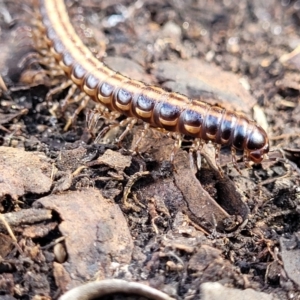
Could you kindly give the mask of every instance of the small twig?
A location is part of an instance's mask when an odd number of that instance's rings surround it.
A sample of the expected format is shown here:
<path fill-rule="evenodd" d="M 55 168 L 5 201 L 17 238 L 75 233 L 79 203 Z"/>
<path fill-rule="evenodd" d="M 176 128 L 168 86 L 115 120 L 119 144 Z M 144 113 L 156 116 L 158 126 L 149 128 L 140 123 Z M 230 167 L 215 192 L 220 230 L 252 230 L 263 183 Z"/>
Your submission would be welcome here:
<path fill-rule="evenodd" d="M 150 299 L 157 300 L 173 300 L 175 299 L 162 292 L 153 288 L 143 284 L 135 282 L 128 282 L 123 280 L 115 279 L 109 279 L 100 281 L 88 283 L 70 290 L 59 298 L 61 300 L 86 300 L 95 299 L 103 296 L 117 293 L 121 293 L 137 295 Z"/>
<path fill-rule="evenodd" d="M 3 215 L 1 213 L 0 215 L 0 220 L 3 224 L 11 237 L 14 242 L 17 242 L 17 240 L 10 226 Z"/>
<path fill-rule="evenodd" d="M 51 210 L 41 209 L 36 209 L 32 208 L 32 209 L 21 210 L 17 212 L 8 213 L 4 214 L 0 214 L 0 229 L 4 229 L 5 228 L 8 232 L 14 243 L 16 247 L 21 254 L 23 254 L 23 252 L 19 245 L 18 246 L 17 240 L 10 226 L 14 227 L 18 226 L 22 224 L 32 224 L 38 222 L 40 222 L 46 220 L 51 219 L 52 215 Z"/>
<path fill-rule="evenodd" d="M 23 254 L 23 252 L 19 245 L 18 246 L 17 240 L 10 226 L 6 220 L 3 216 L 4 215 L 0 214 L 0 220 L 3 224 L 8 232 L 14 243 L 14 244 L 18 250 L 20 254 Z"/>
<path fill-rule="evenodd" d="M 6 92 L 8 91 L 8 90 L 0 74 L 0 89 L 1 89 Z"/>
<path fill-rule="evenodd" d="M 86 169 L 88 167 L 86 166 L 79 166 L 72 174 L 73 178 L 74 177 L 80 174 L 82 170 Z"/>

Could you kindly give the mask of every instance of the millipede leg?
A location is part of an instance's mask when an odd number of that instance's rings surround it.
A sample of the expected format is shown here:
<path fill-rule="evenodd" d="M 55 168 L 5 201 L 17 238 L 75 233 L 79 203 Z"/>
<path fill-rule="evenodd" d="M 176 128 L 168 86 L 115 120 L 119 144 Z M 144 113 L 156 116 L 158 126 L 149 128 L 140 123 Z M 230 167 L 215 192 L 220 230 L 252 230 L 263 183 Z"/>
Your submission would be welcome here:
<path fill-rule="evenodd" d="M 135 153 L 138 153 L 138 146 L 142 140 L 145 136 L 146 134 L 149 130 L 150 126 L 150 124 L 146 123 L 144 123 L 144 127 L 139 137 L 135 143 L 134 148 L 133 148 Z"/>
<path fill-rule="evenodd" d="M 244 150 L 243 157 L 244 164 L 246 168 L 250 168 L 251 169 L 252 168 L 249 162 L 250 162 L 248 157 L 245 151 Z"/>
<path fill-rule="evenodd" d="M 26 67 L 25 66 L 29 68 L 30 66 L 31 68 L 32 64 L 36 64 L 39 59 L 39 54 L 35 52 L 30 52 L 23 56 L 21 60 L 18 63 L 18 67 L 22 69 Z"/>
<path fill-rule="evenodd" d="M 189 156 L 190 168 L 196 172 L 194 164 L 195 160 L 194 161 L 193 153 L 196 152 L 196 165 L 198 170 L 202 169 L 201 168 L 201 150 L 203 146 L 203 142 L 198 138 L 196 138 L 191 146 L 189 150 Z"/>
<path fill-rule="evenodd" d="M 63 76 L 61 77 L 65 76 L 65 72 L 60 69 L 59 68 L 55 62 L 50 62 L 47 64 L 45 64 L 45 61 L 41 60 L 39 60 L 39 63 L 45 67 L 49 68 L 49 70 L 45 70 L 45 73 L 50 76 L 50 77 L 54 79 L 56 77 Z"/>
<path fill-rule="evenodd" d="M 99 111 L 97 110 L 93 109 L 95 110 L 88 110 L 86 114 L 86 120 L 87 128 L 88 132 L 92 135 L 93 139 L 95 140 L 96 137 L 94 133 L 94 130 L 98 122 L 101 117 L 101 113 L 97 112 Z"/>
<path fill-rule="evenodd" d="M 119 123 L 114 120 L 120 116 L 121 115 L 117 112 L 109 111 L 107 108 L 99 104 L 98 104 L 96 108 L 92 110 L 88 110 L 86 117 L 87 128 L 90 133 L 95 140 L 94 142 L 96 143 L 100 142 L 101 139 L 106 133 L 120 125 Z M 113 124 L 106 125 L 97 135 L 94 133 L 98 124 L 99 119 L 109 120 L 108 121 L 112 123 Z M 127 124 L 123 124 L 124 126 Z"/>
<path fill-rule="evenodd" d="M 195 152 L 190 150 L 189 153 L 189 157 L 190 169 L 194 172 L 192 173 L 196 174 L 197 170 L 195 167 L 194 163 L 194 159 L 193 154 Z"/>
<path fill-rule="evenodd" d="M 75 111 L 72 117 L 72 118 L 74 122 L 74 117 L 78 116 L 83 109 L 85 109 L 90 99 L 90 97 L 84 94 L 84 97 L 79 99 L 80 102 L 81 100 L 80 104 Z"/>
<path fill-rule="evenodd" d="M 197 167 L 199 171 L 201 168 L 201 151 L 206 142 L 200 139 L 199 140 L 199 144 L 196 152 L 197 156 Z"/>
<path fill-rule="evenodd" d="M 43 65 L 48 68 L 52 70 L 52 66 L 56 69 L 62 71 L 57 64 L 54 58 L 53 57 L 45 56 L 47 55 L 46 53 L 48 52 L 45 52 L 43 50 L 38 53 L 39 57 L 39 61 L 41 65 Z"/>
<path fill-rule="evenodd" d="M 32 32 L 32 37 L 31 37 L 33 41 L 35 46 L 36 52 L 35 54 L 38 56 L 38 60 L 39 64 L 45 67 L 47 75 L 50 75 L 54 77 L 61 75 L 64 75 L 64 73 L 57 63 L 54 57 L 50 55 L 49 50 L 47 44 L 45 40 L 41 38 L 41 34 L 39 29 L 33 29 Z"/>
<path fill-rule="evenodd" d="M 234 167 L 238 172 L 238 173 L 242 175 L 237 163 L 236 154 L 236 149 L 233 147 L 231 147 L 231 151 L 232 161 Z"/>
<path fill-rule="evenodd" d="M 113 129 L 119 126 L 120 125 L 116 122 L 115 124 L 111 124 L 107 126 L 104 127 L 99 133 L 95 139 L 94 142 L 96 144 L 100 142 L 102 137 L 108 132 Z"/>
<path fill-rule="evenodd" d="M 47 45 L 45 40 L 41 37 L 41 30 L 43 27 L 42 23 L 40 22 L 36 22 L 35 24 L 33 23 L 31 24 L 35 27 L 32 27 L 31 32 L 31 38 L 34 43 L 36 49 L 47 49 Z"/>
<path fill-rule="evenodd" d="M 170 158 L 171 164 L 174 160 L 174 158 L 178 150 L 181 146 L 183 138 L 183 135 L 181 134 L 176 134 L 175 137 L 175 141 L 173 149 L 171 153 Z"/>
<path fill-rule="evenodd" d="M 197 149 L 196 154 L 196 161 L 197 169 L 200 170 L 201 170 L 201 150 L 199 149 Z"/>
<path fill-rule="evenodd" d="M 90 123 L 96 114 L 98 117 L 97 121 L 101 118 L 111 121 L 113 121 L 121 116 L 119 112 L 111 111 L 107 108 L 101 104 L 97 104 L 95 108 L 92 110 L 88 110 L 86 120 L 88 128 L 90 127 Z"/>
<path fill-rule="evenodd" d="M 133 127 L 137 122 L 138 120 L 135 118 L 128 118 L 120 122 L 120 126 L 123 127 L 127 124 L 126 128 L 119 137 L 116 141 L 117 142 L 119 147 L 121 142 L 127 134 L 131 131 Z"/>
<path fill-rule="evenodd" d="M 63 100 L 62 105 L 61 103 L 61 108 L 63 112 L 66 110 L 67 106 L 73 103 L 77 103 L 83 99 L 86 95 L 85 93 L 81 92 L 74 97 L 73 98 L 75 91 L 76 93 L 77 87 L 75 84 L 72 84 L 69 90 L 67 95 Z"/>
<path fill-rule="evenodd" d="M 52 96 L 61 91 L 71 86 L 74 83 L 70 80 L 68 80 L 64 82 L 60 85 L 52 89 L 47 93 L 46 97 L 46 101 L 49 102 L 52 100 Z"/>
<path fill-rule="evenodd" d="M 220 165 L 220 153 L 221 145 L 217 144 L 214 144 L 215 152 L 215 162 L 217 167 L 219 171 L 220 176 L 223 177 L 223 171 Z"/>
<path fill-rule="evenodd" d="M 109 111 L 106 107 L 103 106 L 102 108 L 102 112 L 103 118 L 104 118 L 109 121 L 115 121 L 116 119 L 120 117 L 120 113 L 118 112 L 113 111 Z"/>
<path fill-rule="evenodd" d="M 55 59 L 53 57 L 49 57 L 47 51 L 48 50 L 39 50 L 38 53 L 39 57 L 38 60 L 39 64 L 43 66 L 45 69 L 46 74 L 53 78 L 60 76 L 65 76 L 65 74 L 64 72 L 57 63 Z"/>
<path fill-rule="evenodd" d="M 100 114 L 95 110 L 88 110 L 86 114 L 86 125 L 88 130 L 94 129 L 95 125 L 100 117 Z"/>
<path fill-rule="evenodd" d="M 80 104 L 72 115 L 72 116 L 68 118 L 67 122 L 64 128 L 64 131 L 68 131 L 69 127 L 73 124 L 74 124 L 75 121 L 80 112 L 86 107 L 90 99 L 90 97 L 83 94 L 83 97 L 79 97 L 79 100 L 77 100 L 82 102 Z"/>

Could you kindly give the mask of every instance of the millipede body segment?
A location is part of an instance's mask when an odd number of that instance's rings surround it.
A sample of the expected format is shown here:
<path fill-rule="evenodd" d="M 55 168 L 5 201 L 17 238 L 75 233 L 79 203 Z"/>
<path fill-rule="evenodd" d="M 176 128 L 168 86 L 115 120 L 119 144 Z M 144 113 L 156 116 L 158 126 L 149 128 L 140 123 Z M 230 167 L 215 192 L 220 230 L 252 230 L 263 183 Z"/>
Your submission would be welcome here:
<path fill-rule="evenodd" d="M 185 96 L 174 92 L 167 92 L 161 88 L 153 86 L 131 79 L 112 70 L 103 63 L 94 57 L 90 51 L 83 43 L 76 33 L 70 22 L 63 0 L 40 0 L 39 5 L 42 26 L 41 31 L 45 35 L 47 44 L 52 54 L 61 68 L 74 83 L 94 101 L 109 109 L 123 114 L 129 117 L 141 120 L 156 128 L 161 128 L 167 131 L 189 136 L 204 142 L 210 141 L 219 147 L 225 145 L 230 146 L 234 154 L 236 150 L 242 150 L 246 160 L 250 160 L 256 163 L 260 163 L 265 155 L 269 150 L 269 144 L 267 135 L 263 129 L 253 121 L 244 116 L 217 106 L 213 106 L 200 100 L 192 100 Z"/>

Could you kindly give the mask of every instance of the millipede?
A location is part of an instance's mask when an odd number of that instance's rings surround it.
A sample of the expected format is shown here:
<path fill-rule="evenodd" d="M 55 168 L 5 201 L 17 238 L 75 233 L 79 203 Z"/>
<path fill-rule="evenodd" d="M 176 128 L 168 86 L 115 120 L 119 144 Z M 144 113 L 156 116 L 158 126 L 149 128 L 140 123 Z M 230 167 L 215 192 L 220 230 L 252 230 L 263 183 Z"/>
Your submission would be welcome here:
<path fill-rule="evenodd" d="M 236 150 L 242 151 L 245 163 L 249 162 L 260 163 L 269 151 L 269 143 L 267 135 L 263 128 L 243 115 L 196 99 L 190 99 L 186 96 L 173 92 L 168 92 L 159 87 L 151 86 L 139 81 L 133 80 L 111 69 L 95 57 L 92 53 L 83 43 L 71 25 L 65 4 L 63 0 L 40 0 L 38 6 L 40 18 L 40 30 L 46 41 L 47 47 L 59 66 L 73 83 L 87 96 L 100 105 L 100 110 L 89 114 L 89 124 L 94 123 L 100 114 L 108 115 L 108 111 L 122 114 L 127 117 L 126 122 L 127 126 L 122 135 L 126 134 L 138 120 L 144 121 L 145 127 L 141 137 L 149 127 L 169 132 L 176 137 L 175 149 L 180 147 L 184 136 L 189 136 L 194 140 L 189 153 L 200 150 L 204 143 L 211 142 L 215 147 L 216 159 L 222 146 L 229 146 L 231 150 L 233 163 L 236 167 Z"/>

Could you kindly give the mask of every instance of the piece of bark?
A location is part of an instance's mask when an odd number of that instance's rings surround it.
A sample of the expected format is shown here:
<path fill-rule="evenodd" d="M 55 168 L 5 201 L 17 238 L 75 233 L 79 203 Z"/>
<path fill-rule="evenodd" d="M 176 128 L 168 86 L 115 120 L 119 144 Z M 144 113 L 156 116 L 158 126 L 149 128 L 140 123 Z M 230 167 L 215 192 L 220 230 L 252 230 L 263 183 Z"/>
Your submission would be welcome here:
<path fill-rule="evenodd" d="M 65 269 L 70 275 L 71 281 L 66 288 L 68 289 L 89 280 L 94 277 L 101 278 L 105 278 L 109 276 L 111 272 L 110 265 L 114 262 L 121 264 L 129 264 L 131 260 L 133 248 L 133 242 L 125 219 L 118 205 L 111 201 L 104 198 L 98 190 L 90 188 L 85 190 L 65 193 L 58 195 L 51 195 L 38 200 L 34 204 L 34 206 L 42 206 L 56 211 L 60 216 L 62 221 L 58 228 L 66 238 L 65 242 L 68 258 L 66 262 L 62 264 Z"/>

